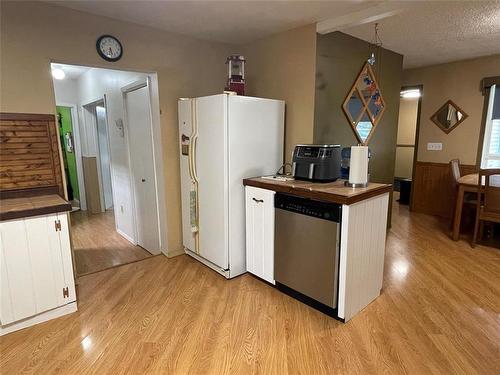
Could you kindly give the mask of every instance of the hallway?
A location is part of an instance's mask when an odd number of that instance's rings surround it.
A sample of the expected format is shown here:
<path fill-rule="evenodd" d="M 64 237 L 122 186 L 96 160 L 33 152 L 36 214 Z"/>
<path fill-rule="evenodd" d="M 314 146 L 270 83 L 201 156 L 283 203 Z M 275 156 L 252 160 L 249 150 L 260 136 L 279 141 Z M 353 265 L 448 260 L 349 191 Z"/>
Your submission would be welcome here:
<path fill-rule="evenodd" d="M 79 211 L 71 213 L 71 235 L 75 260 L 77 277 L 96 272 L 113 267 L 141 260 L 152 256 L 151 254 L 139 246 L 135 246 L 116 232 L 113 210 L 109 210 L 104 213 L 92 214 L 85 212 Z"/>

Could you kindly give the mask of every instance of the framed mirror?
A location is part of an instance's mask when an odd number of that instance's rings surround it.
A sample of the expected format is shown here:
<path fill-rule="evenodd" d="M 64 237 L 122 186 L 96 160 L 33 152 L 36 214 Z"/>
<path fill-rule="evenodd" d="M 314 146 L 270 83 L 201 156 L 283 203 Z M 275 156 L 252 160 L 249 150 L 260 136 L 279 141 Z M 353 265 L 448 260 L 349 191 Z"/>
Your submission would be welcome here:
<path fill-rule="evenodd" d="M 385 102 L 383 98 L 379 87 L 370 65 L 366 62 L 361 71 L 357 77 L 346 98 L 342 106 L 345 114 L 354 132 L 359 143 L 363 145 L 367 145 L 372 137 L 377 125 L 380 120 L 385 109 Z"/>
<path fill-rule="evenodd" d="M 431 120 L 442 130 L 447 134 L 449 133 L 467 118 L 469 116 L 451 100 L 449 100 L 431 116 Z"/>

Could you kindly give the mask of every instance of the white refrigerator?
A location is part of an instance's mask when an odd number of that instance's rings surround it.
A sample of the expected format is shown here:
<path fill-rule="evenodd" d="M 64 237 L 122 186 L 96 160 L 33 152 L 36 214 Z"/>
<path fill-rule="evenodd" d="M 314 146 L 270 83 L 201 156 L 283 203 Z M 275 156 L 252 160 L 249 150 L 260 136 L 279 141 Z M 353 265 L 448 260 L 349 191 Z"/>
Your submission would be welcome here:
<path fill-rule="evenodd" d="M 234 277 L 246 272 L 245 227 L 245 199 L 243 178 L 275 174 L 283 163 L 284 125 L 284 101 L 223 94 L 204 97 L 178 100 L 180 153 L 181 190 L 183 243 L 186 253 L 228 278 Z"/>

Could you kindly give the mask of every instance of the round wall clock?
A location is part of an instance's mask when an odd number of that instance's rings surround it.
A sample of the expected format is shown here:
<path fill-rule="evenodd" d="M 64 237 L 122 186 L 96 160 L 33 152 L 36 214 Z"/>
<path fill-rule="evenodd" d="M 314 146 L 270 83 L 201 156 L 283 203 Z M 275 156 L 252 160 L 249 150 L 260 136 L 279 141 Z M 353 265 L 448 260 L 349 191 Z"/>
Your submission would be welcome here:
<path fill-rule="evenodd" d="M 122 45 L 118 39 L 110 35 L 103 35 L 97 39 L 96 46 L 97 51 L 100 56 L 105 60 L 111 62 L 116 62 L 121 58 L 123 53 L 123 49 Z"/>

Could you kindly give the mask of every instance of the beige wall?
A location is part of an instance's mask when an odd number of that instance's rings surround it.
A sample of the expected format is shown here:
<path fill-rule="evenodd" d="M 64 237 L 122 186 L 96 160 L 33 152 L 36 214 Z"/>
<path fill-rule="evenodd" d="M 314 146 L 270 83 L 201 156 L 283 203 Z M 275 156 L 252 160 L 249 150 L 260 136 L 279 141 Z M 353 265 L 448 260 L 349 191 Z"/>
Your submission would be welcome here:
<path fill-rule="evenodd" d="M 242 46 L 241 51 L 247 59 L 246 71 L 247 87 L 247 95 L 263 97 L 286 100 L 285 160 L 290 162 L 294 145 L 300 143 L 312 143 L 313 137 L 316 44 L 316 28 L 314 24 L 277 34 L 247 45 Z"/>
<path fill-rule="evenodd" d="M 415 137 L 417 116 L 419 98 L 400 98 L 400 105 L 398 121 L 398 125 L 397 144 L 413 145 L 415 141 Z"/>
<path fill-rule="evenodd" d="M 454 158 L 459 158 L 462 164 L 476 165 L 477 152 L 483 107 L 483 97 L 480 91 L 480 82 L 484 77 L 500 75 L 500 54 L 487 57 L 421 68 L 406 70 L 403 75 L 403 85 L 410 85 L 423 84 L 423 91 L 419 138 L 418 161 L 447 163 Z M 468 114 L 468 118 L 450 133 L 446 134 L 429 119 L 448 99 L 452 100 Z M 427 151 L 427 142 L 443 142 L 443 151 Z"/>
<path fill-rule="evenodd" d="M 397 145 L 406 145 L 404 147 L 400 146 L 396 148 L 395 178 L 396 177 L 412 178 L 414 147 L 406 147 L 409 145 L 414 145 L 415 141 L 417 116 L 419 98 L 401 98 L 399 110 L 398 124 Z"/>
<path fill-rule="evenodd" d="M 331 143 L 340 144 L 345 148 L 359 143 L 341 107 L 365 63 L 370 50 L 369 43 L 340 32 L 335 32 L 329 34 L 317 36 L 317 47 L 314 139 L 315 143 Z M 370 162 L 370 180 L 374 182 L 392 183 L 394 178 L 397 129 L 401 82 L 403 56 L 389 50 L 382 48 L 379 53 L 379 61 L 372 67 L 385 102 L 385 111 L 378 124 L 368 145 L 372 154 Z"/>
<path fill-rule="evenodd" d="M 152 72 L 158 72 L 161 115 L 162 141 L 165 162 L 163 166 L 166 179 L 166 198 L 168 229 L 168 246 L 170 253 L 181 249 L 181 221 L 178 147 L 177 98 L 181 97 L 207 95 L 223 91 L 225 81 L 225 58 L 234 50 L 226 45 L 206 42 L 153 29 L 41 3 L 17 2 L 1 2 L 1 63 L 0 112 L 55 113 L 55 102 L 49 63 L 51 61 L 74 64 Z M 123 58 L 118 63 L 107 63 L 98 56 L 94 46 L 97 36 L 110 33 L 120 39 L 124 48 Z"/>

